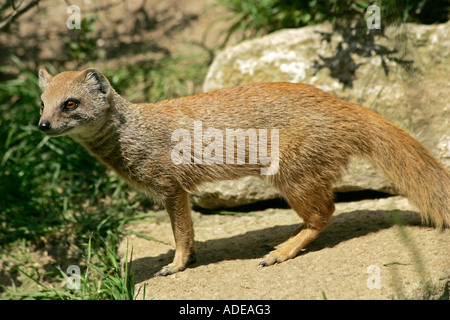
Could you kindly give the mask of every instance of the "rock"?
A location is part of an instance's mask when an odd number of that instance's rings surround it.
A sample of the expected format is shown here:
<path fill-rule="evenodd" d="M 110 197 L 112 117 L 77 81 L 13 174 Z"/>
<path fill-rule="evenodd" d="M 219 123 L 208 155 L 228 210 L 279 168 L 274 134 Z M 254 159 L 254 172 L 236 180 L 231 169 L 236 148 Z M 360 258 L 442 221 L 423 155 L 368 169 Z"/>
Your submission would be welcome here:
<path fill-rule="evenodd" d="M 147 235 L 158 241 L 149 241 L 130 232 L 120 244 L 118 251 L 123 263 L 126 259 L 126 252 L 133 252 L 132 270 L 135 281 L 136 299 L 195 299 L 267 300 L 290 299 L 350 299 L 433 299 L 444 298 L 446 283 L 450 280 L 448 246 L 450 239 L 450 230 L 441 231 L 420 225 L 420 219 L 406 199 L 401 197 L 391 197 L 385 199 L 340 203 L 336 203 L 336 211 L 327 228 L 295 258 L 273 266 L 261 268 L 258 264 L 264 255 L 294 232 L 301 221 L 292 209 L 268 209 L 240 215 L 205 215 L 193 211 L 197 251 L 197 261 L 182 272 L 165 277 L 154 277 L 154 273 L 173 259 L 175 245 L 169 220 L 165 219 L 134 222 L 127 225 L 126 229 Z M 394 213 L 405 223 L 403 227 L 396 226 L 392 217 Z"/>
<path fill-rule="evenodd" d="M 273 199 L 279 197 L 278 191 L 271 185 L 257 178 L 248 176 L 240 179 L 212 182 L 204 184 L 200 190 L 204 192 L 203 194 L 194 194 L 191 198 L 192 202 L 201 207 L 209 209 L 224 208 L 229 208 L 248 204 L 263 200 Z"/>
<path fill-rule="evenodd" d="M 347 32 L 334 32 L 329 24 L 325 24 L 297 29 L 283 30 L 230 47 L 219 53 L 210 68 L 204 83 L 204 91 L 258 82 L 288 81 L 311 84 L 343 99 L 373 109 L 407 131 L 426 146 L 443 165 L 450 168 L 450 95 L 448 76 L 450 69 L 450 21 L 444 24 L 428 25 L 405 24 L 401 27 L 385 30 L 386 37 L 376 36 L 374 43 L 369 39 L 359 40 Z M 258 178 L 253 177 L 234 181 L 228 181 L 208 184 L 201 188 L 202 194 L 193 196 L 193 203 L 210 208 L 245 204 L 277 197 L 276 189 L 270 189 Z M 336 191 L 348 191 L 366 189 L 395 193 L 393 186 L 365 160 L 356 159 L 351 162 L 348 172 L 336 186 Z"/>

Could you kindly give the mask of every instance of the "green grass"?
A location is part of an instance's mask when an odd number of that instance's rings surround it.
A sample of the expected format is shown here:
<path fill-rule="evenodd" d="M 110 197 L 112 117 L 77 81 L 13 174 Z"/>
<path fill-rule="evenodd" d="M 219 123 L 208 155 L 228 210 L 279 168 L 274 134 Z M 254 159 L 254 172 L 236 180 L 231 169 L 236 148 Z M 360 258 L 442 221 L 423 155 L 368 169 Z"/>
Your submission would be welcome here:
<path fill-rule="evenodd" d="M 42 282 L 33 275 L 29 274 L 21 268 L 17 270 L 26 277 L 25 278 L 36 284 L 38 289 L 26 291 L 18 291 L 16 287 L 5 288 L 6 293 L 2 297 L 6 299 L 35 300 L 46 300 L 50 299 L 63 300 L 132 300 L 135 298 L 134 285 L 134 276 L 131 271 L 132 259 L 132 252 L 128 256 L 128 249 L 126 255 L 126 262 L 123 267 L 119 264 L 119 259 L 114 249 L 108 248 L 105 256 L 100 261 L 95 264 L 91 262 L 92 256 L 92 250 L 91 239 L 86 246 L 87 255 L 84 258 L 83 264 L 85 271 L 77 274 L 67 273 L 57 266 L 59 273 L 59 282 L 53 285 Z"/>
<path fill-rule="evenodd" d="M 443 8 L 442 12 L 444 17 L 449 10 L 441 0 L 436 4 L 436 0 L 404 0 L 400 1 L 388 0 L 339 0 L 319 1 L 313 0 L 309 1 L 297 0 L 262 0 L 258 1 L 248 0 L 216 0 L 217 5 L 228 9 L 230 13 L 217 20 L 206 29 L 205 37 L 210 28 L 222 21 L 226 21 L 232 25 L 226 30 L 225 40 L 222 45 L 225 45 L 233 34 L 238 33 L 244 39 L 262 35 L 286 28 L 297 28 L 326 22 L 347 27 L 356 21 L 365 24 L 365 12 L 370 5 L 378 5 L 382 11 L 382 20 L 383 26 L 408 21 L 420 22 L 426 15 L 424 11 L 434 4 Z"/>
<path fill-rule="evenodd" d="M 41 90 L 38 85 L 37 74 L 25 67 L 19 59 L 13 56 L 11 66 L 0 67 L 0 76 L 9 79 L 0 83 L 0 256 L 0 299 L 134 299 L 133 279 L 128 264 L 121 266 L 117 251 L 118 245 L 126 234 L 134 234 L 150 241 L 159 241 L 124 226 L 132 221 L 154 218 L 153 203 L 142 194 L 132 189 L 97 160 L 92 157 L 79 145 L 68 137 L 50 138 L 42 135 L 37 128 Z M 153 101 L 195 93 L 200 88 L 207 69 L 203 57 L 188 57 L 168 57 L 160 61 L 151 61 L 146 65 L 128 65 L 115 70 L 103 70 L 117 90 L 131 101 Z M 66 290 L 67 271 L 68 265 L 78 265 L 83 272 L 81 290 Z M 54 74 L 59 72 L 48 66 L 49 71 Z"/>

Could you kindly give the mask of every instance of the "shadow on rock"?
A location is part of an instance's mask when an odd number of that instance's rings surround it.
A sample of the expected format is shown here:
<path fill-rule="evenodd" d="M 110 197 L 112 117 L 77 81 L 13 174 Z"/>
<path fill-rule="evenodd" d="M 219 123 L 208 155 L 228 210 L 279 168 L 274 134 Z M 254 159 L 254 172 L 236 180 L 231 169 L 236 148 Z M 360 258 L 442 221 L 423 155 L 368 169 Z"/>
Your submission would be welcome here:
<path fill-rule="evenodd" d="M 287 239 L 299 228 L 298 224 L 276 226 L 248 232 L 235 236 L 196 242 L 197 250 L 197 261 L 186 268 L 192 268 L 228 260 L 253 259 L 261 258 L 269 252 L 273 247 Z M 409 226 L 422 224 L 419 216 L 416 212 L 395 210 L 390 211 L 382 210 L 371 211 L 363 210 L 357 210 L 340 214 L 331 218 L 329 226 L 321 233 L 317 239 L 307 246 L 305 250 L 299 255 L 303 255 L 326 248 L 331 248 L 345 241 L 390 228 L 400 221 L 405 225 Z M 155 257 L 149 257 L 137 259 L 132 262 L 132 269 L 134 273 L 136 284 L 150 279 L 165 265 L 169 264 L 174 256 L 174 250 L 169 250 L 168 252 Z"/>

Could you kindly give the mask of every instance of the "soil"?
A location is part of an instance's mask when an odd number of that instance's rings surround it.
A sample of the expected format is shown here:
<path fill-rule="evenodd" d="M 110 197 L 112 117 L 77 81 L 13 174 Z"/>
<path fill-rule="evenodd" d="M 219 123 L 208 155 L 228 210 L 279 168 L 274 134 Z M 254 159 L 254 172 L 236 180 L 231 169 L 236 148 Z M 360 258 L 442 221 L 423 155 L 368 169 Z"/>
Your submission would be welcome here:
<path fill-rule="evenodd" d="M 8 32 L 0 34 L 0 40 L 3 45 L 0 54 L 0 61 L 9 61 L 9 54 L 13 53 L 30 69 L 46 68 L 48 63 L 59 69 L 66 70 L 94 66 L 100 69 L 116 69 L 131 63 L 149 66 L 149 62 L 172 56 L 192 57 L 199 53 L 209 52 L 212 57 L 216 48 L 225 40 L 228 23 L 221 18 L 229 12 L 211 0 L 197 0 L 193 1 L 173 0 L 91 1 L 75 0 L 70 3 L 80 8 L 80 20 L 93 18 L 93 22 L 87 22 L 89 32 L 78 32 L 67 28 L 67 22 L 75 21 L 73 15 L 67 12 L 68 5 L 65 1 L 49 3 L 43 0 L 38 7 L 27 11 L 20 18 L 20 25 L 11 24 Z M 90 52 L 85 64 L 80 66 L 79 56 L 68 55 L 68 47 L 79 44 L 79 50 Z M 232 36 L 229 44 L 235 43 Z M 211 63 L 206 59 L 205 64 Z"/>

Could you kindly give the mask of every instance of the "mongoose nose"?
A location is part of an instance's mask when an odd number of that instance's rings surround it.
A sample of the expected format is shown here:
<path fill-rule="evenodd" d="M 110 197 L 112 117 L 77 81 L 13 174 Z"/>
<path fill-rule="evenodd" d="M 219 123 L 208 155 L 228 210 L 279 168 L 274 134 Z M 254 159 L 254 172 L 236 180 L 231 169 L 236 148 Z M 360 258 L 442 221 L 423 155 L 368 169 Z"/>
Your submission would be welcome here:
<path fill-rule="evenodd" d="M 51 123 L 47 120 L 42 120 L 39 124 L 39 130 L 43 131 L 44 132 L 49 131 L 51 128 Z"/>

